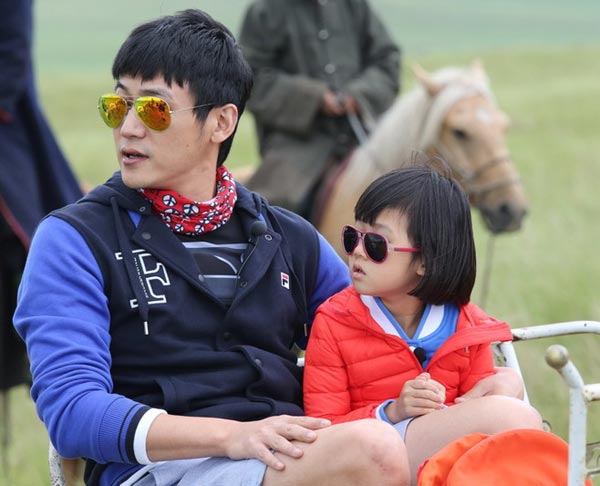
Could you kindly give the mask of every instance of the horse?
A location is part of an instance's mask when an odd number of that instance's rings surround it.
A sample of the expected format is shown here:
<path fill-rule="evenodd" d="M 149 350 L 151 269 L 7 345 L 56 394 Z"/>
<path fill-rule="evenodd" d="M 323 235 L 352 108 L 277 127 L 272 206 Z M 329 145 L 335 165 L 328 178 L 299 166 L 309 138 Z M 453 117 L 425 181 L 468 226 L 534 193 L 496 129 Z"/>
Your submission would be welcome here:
<path fill-rule="evenodd" d="M 321 198 L 317 204 L 320 214 L 314 223 L 323 236 L 333 245 L 338 253 L 342 255 L 340 232 L 343 225 L 354 223 L 354 205 L 363 191 L 374 179 L 393 169 L 420 163 L 416 153 L 443 159 L 468 196 L 472 205 L 479 210 L 488 230 L 493 234 L 519 230 L 529 206 L 517 171 L 506 144 L 506 132 L 510 122 L 509 117 L 497 107 L 487 75 L 480 61 L 476 60 L 466 67 L 447 67 L 431 73 L 418 66 L 412 68 L 419 84 L 413 90 L 399 97 L 384 114 L 364 143 L 352 153 L 346 164 L 337 168 L 336 175 L 328 175 L 325 182 L 327 198 Z"/>

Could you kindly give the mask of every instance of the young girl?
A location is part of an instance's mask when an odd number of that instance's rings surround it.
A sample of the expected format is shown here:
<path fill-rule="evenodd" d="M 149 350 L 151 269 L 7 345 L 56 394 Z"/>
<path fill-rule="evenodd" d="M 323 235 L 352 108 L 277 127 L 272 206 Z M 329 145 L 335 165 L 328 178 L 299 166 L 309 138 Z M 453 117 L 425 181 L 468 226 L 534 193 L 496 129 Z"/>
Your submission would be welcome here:
<path fill-rule="evenodd" d="M 490 342 L 512 339 L 508 324 L 490 317 L 469 301 L 476 274 L 475 248 L 468 200 L 458 183 L 427 166 L 396 170 L 377 179 L 365 190 L 355 207 L 356 225 L 343 227 L 342 236 L 353 285 L 332 297 L 319 308 L 313 325 L 306 355 L 304 381 L 304 402 L 307 415 L 327 418 L 336 423 L 365 418 L 375 418 L 392 424 L 404 438 L 409 457 L 412 481 L 416 482 L 417 469 L 424 460 L 455 439 L 472 432 L 491 434 L 513 428 L 541 428 L 541 418 L 535 410 L 518 399 L 501 396 L 486 396 L 454 404 L 456 399 L 471 389 L 477 381 L 495 372 Z"/>

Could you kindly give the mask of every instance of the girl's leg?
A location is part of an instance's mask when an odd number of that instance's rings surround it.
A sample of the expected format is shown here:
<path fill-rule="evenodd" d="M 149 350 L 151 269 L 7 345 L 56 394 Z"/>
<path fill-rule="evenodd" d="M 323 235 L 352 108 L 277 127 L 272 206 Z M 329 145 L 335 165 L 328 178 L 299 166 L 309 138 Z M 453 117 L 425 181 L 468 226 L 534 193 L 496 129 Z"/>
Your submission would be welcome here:
<path fill-rule="evenodd" d="M 416 484 L 416 476 L 419 466 L 428 458 L 453 441 L 465 435 L 476 432 L 488 434 L 495 434 L 506 430 L 523 428 L 542 429 L 542 419 L 538 412 L 532 407 L 518 399 L 502 396 L 487 396 L 470 400 L 414 419 L 408 426 L 405 439 L 411 473 L 411 484 Z"/>
<path fill-rule="evenodd" d="M 319 430 L 317 440 L 310 444 L 299 443 L 296 445 L 304 450 L 304 455 L 299 459 L 294 459 L 279 455 L 286 467 L 281 473 L 268 467 L 262 486 L 310 486 L 314 485 L 325 486 L 405 486 L 409 485 L 409 469 L 405 445 L 400 436 L 393 427 L 383 422 L 372 419 L 366 419 L 332 426 Z"/>

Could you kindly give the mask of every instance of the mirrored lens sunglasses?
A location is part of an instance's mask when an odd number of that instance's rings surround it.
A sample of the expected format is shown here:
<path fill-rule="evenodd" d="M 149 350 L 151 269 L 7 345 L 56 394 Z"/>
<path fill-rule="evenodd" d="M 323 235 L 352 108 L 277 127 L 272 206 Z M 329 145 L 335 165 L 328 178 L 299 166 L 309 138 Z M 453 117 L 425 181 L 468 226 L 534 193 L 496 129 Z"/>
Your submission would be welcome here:
<path fill-rule="evenodd" d="M 420 252 L 421 250 L 417 248 L 405 247 L 395 247 L 389 244 L 388 240 L 383 235 L 372 232 L 362 232 L 349 225 L 345 225 L 342 230 L 342 242 L 344 250 L 347 255 L 353 254 L 360 241 L 363 240 L 363 247 L 366 254 L 369 259 L 376 263 L 381 263 L 385 261 L 388 255 L 388 251 L 401 252 Z"/>
<path fill-rule="evenodd" d="M 171 115 L 175 113 L 212 105 L 212 103 L 199 105 L 187 108 L 175 110 L 171 110 L 167 102 L 159 97 L 149 96 L 140 97 L 134 100 L 129 100 L 121 96 L 114 94 L 105 94 L 100 97 L 98 103 L 99 114 L 106 125 L 111 128 L 117 128 L 122 122 L 132 106 L 140 119 L 148 128 L 158 131 L 162 131 L 169 127 L 171 120 Z"/>

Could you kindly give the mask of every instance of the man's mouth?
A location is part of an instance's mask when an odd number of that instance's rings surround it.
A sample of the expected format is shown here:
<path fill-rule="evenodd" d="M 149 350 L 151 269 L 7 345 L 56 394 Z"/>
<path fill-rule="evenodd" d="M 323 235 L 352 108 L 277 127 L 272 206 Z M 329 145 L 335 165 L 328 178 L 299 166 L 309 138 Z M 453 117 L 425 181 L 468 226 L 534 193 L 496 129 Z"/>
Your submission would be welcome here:
<path fill-rule="evenodd" d="M 141 160 L 142 159 L 147 158 L 147 156 L 143 153 L 137 150 L 130 148 L 126 148 L 121 149 L 121 153 L 124 160 L 133 161 Z"/>

